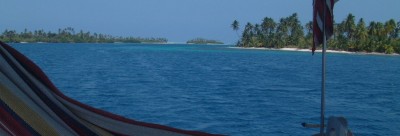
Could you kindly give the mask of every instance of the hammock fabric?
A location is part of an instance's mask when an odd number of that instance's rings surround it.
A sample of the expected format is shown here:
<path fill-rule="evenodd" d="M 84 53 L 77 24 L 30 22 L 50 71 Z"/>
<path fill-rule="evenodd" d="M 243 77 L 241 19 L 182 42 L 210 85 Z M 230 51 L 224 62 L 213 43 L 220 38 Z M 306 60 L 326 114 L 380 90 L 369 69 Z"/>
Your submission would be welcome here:
<path fill-rule="evenodd" d="M 156 136 L 197 135 L 213 135 L 202 132 L 183 130 L 161 125 L 141 122 L 129 119 L 86 105 L 68 97 L 58 90 L 39 67 L 26 57 L 5 43 L 0 42 L 0 126 L 0 135 L 13 135 L 17 136 L 42 135 L 54 136 L 59 135 L 132 135 Z"/>

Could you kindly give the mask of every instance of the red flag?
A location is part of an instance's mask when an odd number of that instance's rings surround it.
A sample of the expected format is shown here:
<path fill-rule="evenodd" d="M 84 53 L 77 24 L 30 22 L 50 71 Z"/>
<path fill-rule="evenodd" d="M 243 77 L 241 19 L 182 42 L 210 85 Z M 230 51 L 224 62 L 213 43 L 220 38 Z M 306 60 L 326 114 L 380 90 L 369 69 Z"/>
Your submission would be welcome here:
<path fill-rule="evenodd" d="M 323 32 L 324 22 L 325 24 L 325 33 L 328 40 L 333 34 L 333 9 L 335 1 L 336 0 L 314 0 L 313 7 L 314 8 L 313 13 L 313 41 L 312 54 L 314 54 L 316 47 L 317 46 L 323 43 Z M 327 17 L 324 17 L 324 9 L 325 11 L 325 16 Z"/>

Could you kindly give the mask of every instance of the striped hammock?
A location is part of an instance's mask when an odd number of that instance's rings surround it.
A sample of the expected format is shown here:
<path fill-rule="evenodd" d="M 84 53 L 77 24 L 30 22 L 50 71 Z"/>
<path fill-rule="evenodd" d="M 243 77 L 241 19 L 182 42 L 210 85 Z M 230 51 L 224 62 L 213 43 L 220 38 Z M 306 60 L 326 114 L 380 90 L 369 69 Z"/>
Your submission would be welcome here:
<path fill-rule="evenodd" d="M 51 136 L 64 135 L 115 135 L 156 136 L 213 135 L 202 132 L 183 130 L 161 125 L 136 121 L 129 119 L 86 105 L 68 97 L 55 87 L 42 70 L 26 57 L 5 43 L 0 42 L 0 121 L 0 135 L 22 136 L 37 135 Z"/>

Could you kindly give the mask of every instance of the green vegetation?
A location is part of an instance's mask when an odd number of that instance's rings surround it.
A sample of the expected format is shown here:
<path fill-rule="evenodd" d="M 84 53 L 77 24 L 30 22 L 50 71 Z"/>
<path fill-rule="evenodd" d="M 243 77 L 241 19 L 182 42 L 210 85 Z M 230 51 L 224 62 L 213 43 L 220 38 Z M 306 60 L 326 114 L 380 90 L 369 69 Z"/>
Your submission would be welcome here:
<path fill-rule="evenodd" d="M 391 19 L 383 23 L 373 21 L 367 26 L 363 18 L 360 18 L 356 25 L 354 16 L 350 13 L 345 20 L 339 23 L 335 23 L 334 28 L 334 35 L 328 42 L 328 49 L 335 50 L 339 50 L 357 52 L 377 52 L 390 54 L 393 53 L 400 53 L 400 40 L 399 36 L 400 28 L 400 21 L 396 23 L 394 19 Z M 262 20 L 261 24 L 255 24 L 247 23 L 244 28 L 242 35 L 236 46 L 245 47 L 255 47 L 278 48 L 288 47 L 306 49 L 312 45 L 312 23 L 311 21 L 302 26 L 298 18 L 297 13 L 295 13 L 288 17 L 282 18 L 276 23 L 272 18 L 266 17 Z M 239 24 L 235 19 L 231 25 L 231 27 L 236 32 L 239 28 Z"/>
<path fill-rule="evenodd" d="M 64 29 L 58 29 L 58 33 L 50 32 L 46 32 L 43 30 L 28 31 L 26 28 L 22 33 L 18 33 L 14 30 L 5 30 L 0 36 L 0 40 L 4 42 L 13 43 L 27 42 L 32 43 L 38 42 L 57 43 L 112 43 L 116 42 L 131 43 L 141 43 L 145 42 L 152 43 L 166 43 L 168 39 L 162 38 L 151 38 L 129 37 L 114 37 L 110 35 L 101 34 L 95 33 L 85 32 L 81 30 L 76 33 L 74 28 L 68 27 Z"/>
<path fill-rule="evenodd" d="M 215 40 L 210 40 L 202 38 L 197 38 L 187 41 L 188 44 L 223 44 L 225 43 Z"/>

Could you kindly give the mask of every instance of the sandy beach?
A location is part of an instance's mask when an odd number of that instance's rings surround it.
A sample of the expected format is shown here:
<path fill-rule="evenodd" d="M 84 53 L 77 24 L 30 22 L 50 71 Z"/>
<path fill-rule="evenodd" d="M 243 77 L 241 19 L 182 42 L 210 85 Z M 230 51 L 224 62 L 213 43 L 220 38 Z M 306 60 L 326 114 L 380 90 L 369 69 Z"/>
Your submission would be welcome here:
<path fill-rule="evenodd" d="M 259 50 L 269 50 L 286 51 L 290 51 L 307 52 L 311 52 L 311 49 L 307 49 L 289 48 L 272 48 L 254 47 L 230 47 L 228 48 L 242 49 Z M 374 52 L 354 52 L 344 51 L 330 50 L 326 50 L 327 53 L 331 53 L 348 54 L 352 54 L 369 55 L 400 55 L 395 53 L 393 54 L 389 54 Z M 322 52 L 322 50 L 317 50 L 314 52 Z"/>

